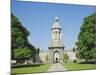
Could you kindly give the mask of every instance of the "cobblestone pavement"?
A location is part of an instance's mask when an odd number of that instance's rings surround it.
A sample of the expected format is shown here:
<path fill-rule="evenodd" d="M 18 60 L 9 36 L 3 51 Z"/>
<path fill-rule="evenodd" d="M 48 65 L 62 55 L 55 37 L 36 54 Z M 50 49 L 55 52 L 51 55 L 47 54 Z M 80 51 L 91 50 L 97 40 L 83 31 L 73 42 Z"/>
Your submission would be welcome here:
<path fill-rule="evenodd" d="M 53 72 L 64 71 L 68 71 L 60 64 L 62 63 L 56 63 L 52 64 L 50 68 L 49 67 L 48 72 Z"/>

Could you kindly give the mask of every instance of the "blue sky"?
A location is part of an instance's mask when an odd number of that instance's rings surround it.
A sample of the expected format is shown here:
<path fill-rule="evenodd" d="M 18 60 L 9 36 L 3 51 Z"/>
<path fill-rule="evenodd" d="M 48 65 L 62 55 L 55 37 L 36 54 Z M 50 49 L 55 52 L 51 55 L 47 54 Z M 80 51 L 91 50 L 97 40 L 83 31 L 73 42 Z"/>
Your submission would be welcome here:
<path fill-rule="evenodd" d="M 28 28 L 27 29 L 30 33 L 29 37 L 28 38 L 30 43 L 39 48 L 46 51 L 47 49 L 48 51 L 48 47 L 51 40 L 51 28 L 54 21 L 54 17 L 57 16 L 59 17 L 61 26 L 63 31 L 62 30 L 63 34 L 63 42 L 66 50 L 73 49 L 71 48 L 75 47 L 75 42 L 77 41 L 77 37 L 79 33 L 80 29 L 81 24 L 82 25 L 84 17 L 85 17 L 95 12 L 96 9 L 95 6 L 84 5 L 80 5 L 64 4 L 55 4 L 45 3 L 29 2 L 24 2 L 12 0 L 12 4 L 11 8 L 12 6 L 11 12 L 17 17 L 24 27 Z"/>

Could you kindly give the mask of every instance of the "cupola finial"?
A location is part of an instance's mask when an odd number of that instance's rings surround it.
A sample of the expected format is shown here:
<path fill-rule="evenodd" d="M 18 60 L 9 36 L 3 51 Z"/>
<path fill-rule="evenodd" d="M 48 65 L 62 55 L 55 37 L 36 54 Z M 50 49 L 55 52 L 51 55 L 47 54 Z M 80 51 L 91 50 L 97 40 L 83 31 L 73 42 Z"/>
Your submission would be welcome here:
<path fill-rule="evenodd" d="M 55 20 L 55 21 L 59 21 L 59 19 L 56 15 Z"/>

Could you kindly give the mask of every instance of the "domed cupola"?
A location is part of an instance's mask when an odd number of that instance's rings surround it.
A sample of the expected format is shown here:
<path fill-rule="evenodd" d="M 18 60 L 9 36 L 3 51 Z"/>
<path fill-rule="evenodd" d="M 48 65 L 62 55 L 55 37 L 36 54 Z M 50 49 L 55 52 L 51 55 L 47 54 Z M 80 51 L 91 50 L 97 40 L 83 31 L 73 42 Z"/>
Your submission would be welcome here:
<path fill-rule="evenodd" d="M 54 18 L 54 22 L 52 28 L 53 29 L 57 29 L 55 28 L 61 29 L 60 23 L 59 22 L 59 18 L 57 17 Z"/>

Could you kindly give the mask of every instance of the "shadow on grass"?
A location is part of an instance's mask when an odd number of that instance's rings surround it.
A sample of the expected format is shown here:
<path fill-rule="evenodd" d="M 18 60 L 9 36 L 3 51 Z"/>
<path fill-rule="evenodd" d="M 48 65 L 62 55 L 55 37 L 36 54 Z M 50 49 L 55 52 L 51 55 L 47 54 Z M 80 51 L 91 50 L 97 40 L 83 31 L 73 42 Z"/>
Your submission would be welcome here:
<path fill-rule="evenodd" d="M 87 62 L 80 62 L 77 64 L 96 64 L 96 61 L 89 61 Z"/>
<path fill-rule="evenodd" d="M 36 67 L 41 65 L 45 65 L 43 64 L 39 64 L 41 63 L 37 64 L 22 64 L 18 65 L 20 64 L 16 65 L 12 65 L 11 68 L 18 68 L 31 67 Z"/>

